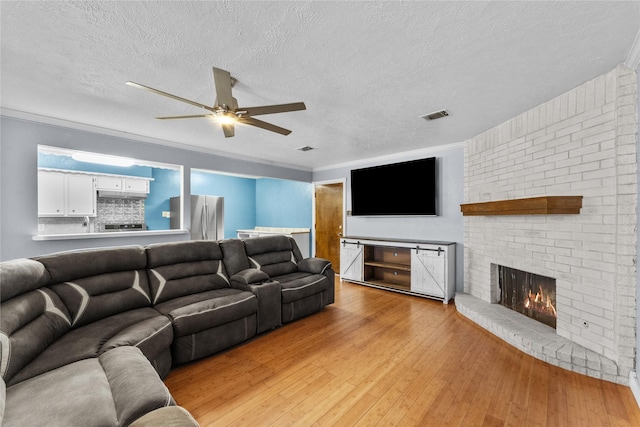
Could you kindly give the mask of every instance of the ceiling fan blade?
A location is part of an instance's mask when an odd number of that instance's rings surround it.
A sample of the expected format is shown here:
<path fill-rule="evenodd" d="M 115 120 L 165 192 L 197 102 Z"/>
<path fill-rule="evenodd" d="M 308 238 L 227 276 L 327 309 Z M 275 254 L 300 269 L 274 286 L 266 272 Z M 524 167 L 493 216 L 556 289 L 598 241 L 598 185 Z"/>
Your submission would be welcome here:
<path fill-rule="evenodd" d="M 212 111 L 214 111 L 213 108 L 197 102 L 193 101 L 165 92 L 143 85 L 133 82 L 129 81 L 125 83 L 130 86 L 135 87 L 142 89 L 164 96 L 183 102 L 202 108 Z"/>
<path fill-rule="evenodd" d="M 195 118 L 199 118 L 214 117 L 214 115 L 212 114 L 205 114 L 201 115 L 194 115 L 174 116 L 168 116 L 156 117 L 156 119 L 164 120 L 173 119 L 182 119 Z"/>
<path fill-rule="evenodd" d="M 226 138 L 235 136 L 234 135 L 234 125 L 232 124 L 222 124 L 223 131 Z"/>
<path fill-rule="evenodd" d="M 231 88 L 232 88 L 231 81 L 231 77 L 229 72 L 225 70 L 219 68 L 213 67 L 213 71 L 214 81 L 216 92 L 217 105 L 220 106 L 226 105 L 229 109 L 233 109 L 234 105 Z"/>
<path fill-rule="evenodd" d="M 292 132 L 287 129 L 256 119 L 252 117 L 240 117 L 238 120 L 239 123 L 247 124 L 284 135 L 288 135 Z"/>
<path fill-rule="evenodd" d="M 264 106 L 241 108 L 236 109 L 239 112 L 243 112 L 249 116 L 262 115 L 295 111 L 306 110 L 306 105 L 302 102 L 295 103 L 284 104 Z"/>

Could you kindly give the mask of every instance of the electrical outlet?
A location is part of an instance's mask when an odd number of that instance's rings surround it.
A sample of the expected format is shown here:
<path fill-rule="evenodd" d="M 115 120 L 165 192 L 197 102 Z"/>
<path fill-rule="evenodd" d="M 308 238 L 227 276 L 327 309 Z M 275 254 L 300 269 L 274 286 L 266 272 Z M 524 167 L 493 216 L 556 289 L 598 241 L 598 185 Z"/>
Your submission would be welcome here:
<path fill-rule="evenodd" d="M 45 231 L 45 224 L 38 224 L 38 230 L 39 232 L 44 231 Z"/>
<path fill-rule="evenodd" d="M 170 211 L 162 211 L 162 217 L 165 218 L 170 218 L 171 216 L 171 215 Z"/>

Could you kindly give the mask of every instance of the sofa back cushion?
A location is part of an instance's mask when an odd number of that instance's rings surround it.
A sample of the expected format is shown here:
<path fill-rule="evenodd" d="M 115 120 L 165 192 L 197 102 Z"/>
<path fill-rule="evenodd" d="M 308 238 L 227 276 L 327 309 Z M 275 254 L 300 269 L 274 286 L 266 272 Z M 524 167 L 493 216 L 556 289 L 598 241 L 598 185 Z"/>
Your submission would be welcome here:
<path fill-rule="evenodd" d="M 183 242 L 162 243 L 150 245 L 146 248 L 148 261 L 147 272 L 151 290 L 153 304 L 159 303 L 184 296 L 224 288 L 230 287 L 228 276 L 222 261 L 223 256 L 219 244 L 215 241 L 185 241 Z"/>
<path fill-rule="evenodd" d="M 244 241 L 246 253 L 251 267 L 256 268 L 263 271 L 271 277 L 275 277 L 299 271 L 296 263 L 302 259 L 299 249 L 293 239 L 283 235 L 275 235 L 273 236 L 266 236 L 248 239 Z"/>
<path fill-rule="evenodd" d="M 23 368 L 36 358 L 47 347 L 70 329 L 70 316 L 65 306 L 55 293 L 43 286 L 49 282 L 49 275 L 42 264 L 27 258 L 0 263 L 1 294 L 0 315 L 0 374 L 7 383 Z"/>
<path fill-rule="evenodd" d="M 123 247 L 65 252 L 37 258 L 45 266 L 51 277 L 53 283 L 50 287 L 61 299 L 69 310 L 73 327 L 78 327 L 126 311 L 149 306 L 151 300 L 145 267 L 147 263 L 145 249 L 141 246 L 123 246 Z"/>
<path fill-rule="evenodd" d="M 240 272 L 253 267 L 249 262 L 246 252 L 244 242 L 239 239 L 234 238 L 220 241 L 219 243 L 223 254 L 223 261 L 227 272 L 230 277 Z"/>

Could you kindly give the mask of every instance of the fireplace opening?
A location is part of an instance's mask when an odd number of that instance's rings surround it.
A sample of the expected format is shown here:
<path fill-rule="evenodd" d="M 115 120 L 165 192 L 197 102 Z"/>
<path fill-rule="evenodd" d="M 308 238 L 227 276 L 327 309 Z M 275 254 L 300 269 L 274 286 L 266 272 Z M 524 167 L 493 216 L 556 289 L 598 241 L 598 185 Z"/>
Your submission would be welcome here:
<path fill-rule="evenodd" d="M 498 266 L 498 282 L 500 293 L 499 302 L 504 306 L 545 324 L 555 329 L 557 317 L 556 306 L 556 280 L 551 278 L 503 266 Z"/>

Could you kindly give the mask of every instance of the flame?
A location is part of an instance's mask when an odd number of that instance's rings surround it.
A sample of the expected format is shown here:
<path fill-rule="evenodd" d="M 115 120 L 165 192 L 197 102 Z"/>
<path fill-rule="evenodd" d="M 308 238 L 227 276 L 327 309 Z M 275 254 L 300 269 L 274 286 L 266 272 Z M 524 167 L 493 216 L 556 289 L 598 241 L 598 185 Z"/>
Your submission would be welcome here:
<path fill-rule="evenodd" d="M 524 303 L 524 307 L 529 309 L 530 308 L 537 311 L 547 314 L 552 315 L 557 319 L 557 312 L 555 307 L 552 302 L 550 295 L 545 295 L 541 285 L 539 287 L 539 291 L 535 294 L 530 290 L 526 298 Z"/>

